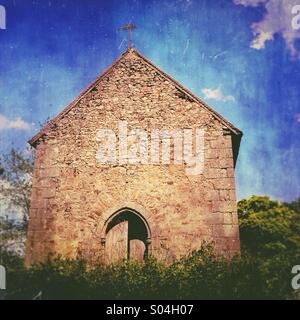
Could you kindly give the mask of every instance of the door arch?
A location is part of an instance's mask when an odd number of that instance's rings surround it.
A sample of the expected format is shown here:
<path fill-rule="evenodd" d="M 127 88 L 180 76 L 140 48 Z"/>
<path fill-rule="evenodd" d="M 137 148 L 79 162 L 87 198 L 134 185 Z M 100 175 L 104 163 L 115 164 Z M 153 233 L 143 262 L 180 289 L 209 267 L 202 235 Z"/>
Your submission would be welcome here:
<path fill-rule="evenodd" d="M 151 232 L 147 221 L 140 213 L 133 209 L 129 208 L 122 208 L 114 213 L 106 220 L 102 232 L 101 242 L 105 250 L 105 261 L 109 264 L 125 259 L 132 259 L 142 261 L 149 255 L 149 249 L 151 241 Z"/>

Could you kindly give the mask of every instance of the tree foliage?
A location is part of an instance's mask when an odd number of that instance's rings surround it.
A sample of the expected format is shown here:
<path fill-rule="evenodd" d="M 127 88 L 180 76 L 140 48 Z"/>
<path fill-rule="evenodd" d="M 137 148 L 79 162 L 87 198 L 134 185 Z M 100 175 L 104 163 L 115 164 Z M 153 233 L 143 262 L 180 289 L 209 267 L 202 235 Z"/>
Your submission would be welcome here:
<path fill-rule="evenodd" d="M 10 210 L 13 211 L 17 210 L 22 216 L 25 223 L 27 222 L 29 213 L 31 190 L 32 185 L 33 161 L 33 151 L 28 149 L 28 152 L 22 152 L 12 149 L 8 154 L 0 158 L 0 165 L 1 181 L 0 194 L 5 200 L 8 205 Z"/>
<path fill-rule="evenodd" d="M 290 262 L 279 256 L 267 261 L 261 258 L 249 256 L 237 257 L 230 261 L 217 256 L 213 252 L 210 246 L 203 246 L 200 250 L 193 252 L 188 256 L 168 266 L 152 258 L 143 263 L 128 261 L 109 266 L 102 265 L 88 266 L 84 261 L 78 260 L 73 261 L 59 258 L 53 261 L 49 260 L 42 264 L 36 265 L 30 269 L 26 269 L 12 256 L 6 256 L 8 290 L 6 299 L 31 299 L 41 292 L 43 299 L 293 299 L 297 298 L 297 292 L 291 288 L 291 269 Z"/>
<path fill-rule="evenodd" d="M 10 252 L 12 251 L 23 256 L 24 250 L 25 234 L 29 213 L 31 190 L 32 186 L 31 183 L 33 168 L 33 153 L 31 149 L 26 152 L 23 152 L 13 149 L 8 153 L 0 158 L 0 201 L 5 204 L 5 210 L 1 207 L 0 226 L 0 257 L 4 251 Z"/>
<path fill-rule="evenodd" d="M 252 196 L 250 199 L 242 200 L 238 203 L 238 210 L 240 229 L 241 242 L 243 251 L 248 251 L 252 254 L 267 257 L 271 257 L 275 255 L 282 254 L 290 256 L 300 257 L 300 211 L 292 203 L 291 205 L 272 200 L 268 197 Z"/>

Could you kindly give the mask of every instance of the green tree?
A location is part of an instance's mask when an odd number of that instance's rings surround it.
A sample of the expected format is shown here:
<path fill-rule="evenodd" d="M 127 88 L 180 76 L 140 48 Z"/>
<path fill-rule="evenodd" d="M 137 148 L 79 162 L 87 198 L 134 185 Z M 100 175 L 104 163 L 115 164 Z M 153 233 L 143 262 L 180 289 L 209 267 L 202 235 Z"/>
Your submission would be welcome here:
<path fill-rule="evenodd" d="M 33 154 L 31 150 L 28 152 L 21 152 L 12 149 L 10 153 L 0 158 L 0 195 L 1 199 L 7 206 L 7 212 L 1 212 L 0 221 L 0 261 L 4 253 L 13 253 L 22 256 L 24 252 L 25 233 L 28 219 L 30 203 L 31 190 L 32 186 L 31 183 L 33 167 Z M 16 214 L 22 218 L 16 219 Z"/>
<path fill-rule="evenodd" d="M 300 197 L 298 197 L 298 198 L 290 203 L 285 203 L 289 208 L 295 211 L 300 212 Z"/>
<path fill-rule="evenodd" d="M 8 205 L 11 210 L 12 211 L 16 210 L 23 215 L 23 220 L 26 224 L 28 217 L 30 205 L 30 200 L 32 184 L 33 160 L 33 152 L 30 148 L 27 153 L 22 152 L 12 149 L 9 154 L 5 155 L 0 158 L 0 171 L 1 181 L 0 194 L 5 201 Z"/>
<path fill-rule="evenodd" d="M 238 202 L 238 211 L 240 227 L 240 233 L 242 250 L 258 256 L 272 257 L 276 254 L 287 254 L 293 256 L 300 256 L 300 211 L 294 210 L 293 207 L 287 204 L 272 200 L 268 197 L 253 196 L 249 199 L 245 199 Z"/>

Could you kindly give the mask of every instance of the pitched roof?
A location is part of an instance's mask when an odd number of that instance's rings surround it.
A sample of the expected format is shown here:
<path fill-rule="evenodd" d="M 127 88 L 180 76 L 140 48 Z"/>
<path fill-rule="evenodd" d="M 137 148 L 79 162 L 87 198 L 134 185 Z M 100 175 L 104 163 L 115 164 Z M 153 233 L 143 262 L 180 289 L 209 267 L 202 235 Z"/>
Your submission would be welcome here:
<path fill-rule="evenodd" d="M 167 80 L 172 82 L 178 90 L 182 92 L 190 99 L 198 103 L 223 124 L 229 131 L 233 137 L 234 159 L 236 163 L 238 154 L 240 142 L 243 132 L 237 128 L 218 113 L 210 107 L 202 100 L 169 75 L 164 72 L 144 56 L 140 52 L 133 48 L 129 48 L 109 66 L 87 87 L 80 93 L 78 97 L 73 100 L 66 108 L 55 117 L 46 124 L 41 130 L 28 141 L 29 145 L 36 146 L 41 138 L 53 127 L 58 120 L 64 116 L 73 108 L 78 104 L 78 102 L 86 96 L 103 78 L 112 72 L 119 61 L 131 52 L 135 54 L 143 60 L 147 64 L 158 72 L 162 76 Z"/>

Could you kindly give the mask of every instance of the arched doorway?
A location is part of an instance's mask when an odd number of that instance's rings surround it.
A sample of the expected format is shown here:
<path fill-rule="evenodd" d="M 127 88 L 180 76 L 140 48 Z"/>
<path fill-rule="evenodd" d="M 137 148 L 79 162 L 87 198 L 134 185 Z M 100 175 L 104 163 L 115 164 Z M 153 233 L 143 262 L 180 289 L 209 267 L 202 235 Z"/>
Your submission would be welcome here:
<path fill-rule="evenodd" d="M 117 262 L 126 259 L 131 259 L 139 261 L 143 261 L 149 254 L 150 236 L 150 230 L 147 222 L 143 216 L 135 210 L 128 208 L 123 208 L 115 213 L 106 221 L 103 232 L 102 244 L 105 246 L 105 260 L 108 264 Z"/>

